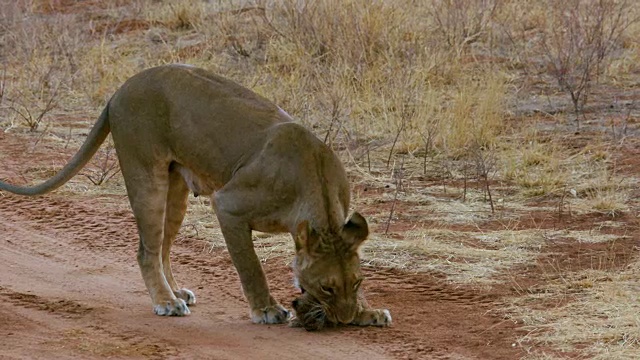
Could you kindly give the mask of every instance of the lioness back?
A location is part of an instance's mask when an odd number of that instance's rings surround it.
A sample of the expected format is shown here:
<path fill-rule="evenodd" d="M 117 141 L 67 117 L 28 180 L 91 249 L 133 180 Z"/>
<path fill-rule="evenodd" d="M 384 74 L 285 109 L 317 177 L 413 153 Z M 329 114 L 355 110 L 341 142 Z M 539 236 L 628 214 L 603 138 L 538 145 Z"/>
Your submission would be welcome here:
<path fill-rule="evenodd" d="M 291 121 L 290 117 L 281 109 L 266 99 L 232 81 L 198 68 L 184 65 L 166 65 L 146 70 L 132 77 L 119 89 L 110 102 L 109 117 L 113 139 L 117 148 L 126 148 L 132 151 L 146 151 L 149 146 L 154 146 L 154 156 L 165 157 L 199 173 L 215 174 L 208 180 L 215 189 L 229 180 L 235 167 L 249 154 L 253 154 L 263 145 L 267 130 L 274 124 Z"/>

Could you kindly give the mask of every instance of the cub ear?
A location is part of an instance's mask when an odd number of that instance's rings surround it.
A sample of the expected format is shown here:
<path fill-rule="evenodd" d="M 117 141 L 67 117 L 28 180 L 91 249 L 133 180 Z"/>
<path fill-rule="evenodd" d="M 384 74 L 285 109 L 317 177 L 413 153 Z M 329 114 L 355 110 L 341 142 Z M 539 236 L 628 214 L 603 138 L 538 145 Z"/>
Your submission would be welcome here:
<path fill-rule="evenodd" d="M 352 250 L 356 251 L 369 234 L 368 225 L 364 217 L 357 212 L 354 212 L 352 216 L 342 228 L 342 236 L 345 241 L 346 242 L 351 245 Z"/>
<path fill-rule="evenodd" d="M 307 255 L 312 255 L 317 242 L 317 237 L 314 233 L 307 220 L 304 220 L 298 224 L 296 230 L 295 241 L 296 253 L 303 253 Z"/>

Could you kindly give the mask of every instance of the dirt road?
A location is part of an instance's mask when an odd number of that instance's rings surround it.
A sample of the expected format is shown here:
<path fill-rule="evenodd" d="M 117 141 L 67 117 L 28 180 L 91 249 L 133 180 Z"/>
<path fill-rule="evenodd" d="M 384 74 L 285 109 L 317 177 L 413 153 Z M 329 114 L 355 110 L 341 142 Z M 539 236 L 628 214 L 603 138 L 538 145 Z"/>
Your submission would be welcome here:
<path fill-rule="evenodd" d="M 0 193 L 0 298 L 6 306 L 0 307 L 0 358 L 54 358 L 59 359 L 76 358 L 285 359 L 391 359 L 395 358 L 418 359 L 514 359 L 521 351 L 511 345 L 516 337 L 515 325 L 498 317 L 491 309 L 500 305 L 500 294 L 484 294 L 473 289 L 451 288 L 438 278 L 429 275 L 404 273 L 398 270 L 367 268 L 366 291 L 372 305 L 388 307 L 394 318 L 393 327 L 384 329 L 344 327 L 313 333 L 283 325 L 269 326 L 251 324 L 238 279 L 226 250 L 205 251 L 201 243 L 186 238 L 175 245 L 173 253 L 174 269 L 180 284 L 197 292 L 198 302 L 189 317 L 155 317 L 136 262 L 137 232 L 130 211 L 114 210 L 126 203 L 125 195 L 94 197 L 83 195 L 67 196 L 55 193 L 44 197 L 30 198 Z M 268 261 L 264 264 L 275 298 L 288 305 L 295 295 L 291 274 L 283 258 Z M 21 145 L 5 137 L 0 143 L 0 152 L 5 160 L 10 155 L 9 166 L 20 163 Z"/>

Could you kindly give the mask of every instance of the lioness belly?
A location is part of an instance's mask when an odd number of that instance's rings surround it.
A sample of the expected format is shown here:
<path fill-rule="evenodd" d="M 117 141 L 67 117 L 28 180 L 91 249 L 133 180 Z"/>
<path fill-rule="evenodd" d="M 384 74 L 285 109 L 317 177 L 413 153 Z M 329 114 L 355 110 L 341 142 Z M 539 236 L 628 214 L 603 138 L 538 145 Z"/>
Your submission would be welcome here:
<path fill-rule="evenodd" d="M 201 195 L 208 196 L 212 194 L 216 188 L 215 184 L 207 181 L 196 175 L 194 172 L 178 163 L 173 163 L 171 167 L 180 173 L 184 179 L 189 189 L 196 197 Z"/>

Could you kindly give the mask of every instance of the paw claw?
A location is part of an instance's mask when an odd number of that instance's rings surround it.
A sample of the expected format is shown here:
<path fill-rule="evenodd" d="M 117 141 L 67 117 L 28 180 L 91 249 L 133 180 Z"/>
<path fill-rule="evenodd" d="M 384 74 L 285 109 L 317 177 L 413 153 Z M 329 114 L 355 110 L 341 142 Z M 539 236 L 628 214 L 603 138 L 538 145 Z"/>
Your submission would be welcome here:
<path fill-rule="evenodd" d="M 280 305 L 275 305 L 273 306 L 269 306 L 265 308 L 253 310 L 251 316 L 253 323 L 260 324 L 275 324 L 284 323 L 288 321 L 291 317 L 291 313 Z"/>
<path fill-rule="evenodd" d="M 165 302 L 167 304 L 154 305 L 154 314 L 161 316 L 185 316 L 190 314 L 190 311 L 188 307 L 186 302 L 182 299 L 177 298 L 177 299 Z"/>
<path fill-rule="evenodd" d="M 360 314 L 358 319 L 356 319 L 351 325 L 364 326 L 375 326 L 384 327 L 392 325 L 392 318 L 388 309 L 376 309 L 374 310 L 366 310 Z"/>
<path fill-rule="evenodd" d="M 392 318 L 388 309 L 382 309 L 381 313 L 381 317 L 377 319 L 378 323 L 373 325 L 380 326 L 390 326 L 392 323 Z"/>
<path fill-rule="evenodd" d="M 181 289 L 176 291 L 174 291 L 174 295 L 178 298 L 184 300 L 188 306 L 190 306 L 195 305 L 197 300 L 195 294 L 191 290 L 184 288 Z"/>

